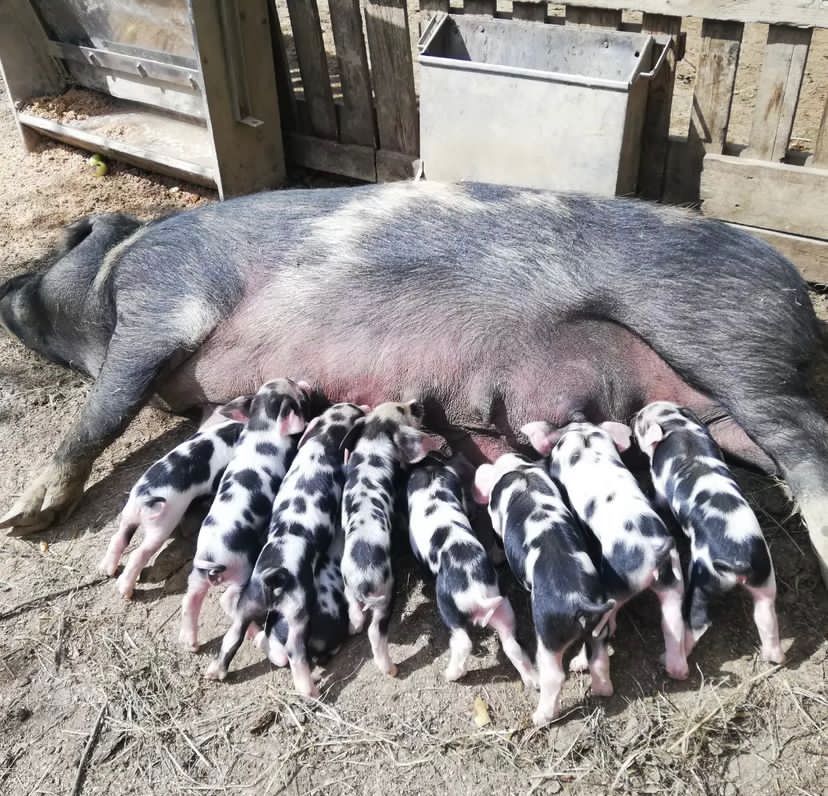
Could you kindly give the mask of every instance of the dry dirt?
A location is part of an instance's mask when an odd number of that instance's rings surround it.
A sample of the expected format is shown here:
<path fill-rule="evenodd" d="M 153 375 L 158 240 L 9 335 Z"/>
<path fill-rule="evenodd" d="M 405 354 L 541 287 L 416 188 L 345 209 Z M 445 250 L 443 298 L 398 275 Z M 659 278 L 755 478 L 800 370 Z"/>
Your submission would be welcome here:
<path fill-rule="evenodd" d="M 612 664 L 617 696 L 607 700 L 589 698 L 586 677 L 572 675 L 564 688 L 565 717 L 547 729 L 535 730 L 528 720 L 534 705 L 488 633 L 477 635 L 473 670 L 461 684 L 443 682 L 448 637 L 435 612 L 432 585 L 423 582 L 404 556 L 398 589 L 398 612 L 391 626 L 392 653 L 401 666 L 398 680 L 382 679 L 370 662 L 366 637 L 352 638 L 324 672 L 322 704 L 307 704 L 292 694 L 288 672 L 274 669 L 245 644 L 226 683 L 207 683 L 201 675 L 223 629 L 218 603 L 211 599 L 205 610 L 203 654 L 184 653 L 176 645 L 178 610 L 194 539 L 184 531 L 145 574 L 134 602 L 125 604 L 95 570 L 128 489 L 146 466 L 192 430 L 184 422 L 147 408 L 97 464 L 81 507 L 69 522 L 29 540 L 3 538 L 0 590 L 0 794 L 70 794 L 81 767 L 83 794 L 276 793 L 530 793 L 679 792 L 711 794 L 815 794 L 825 792 L 828 697 L 826 678 L 828 602 L 804 533 L 775 484 L 744 472 L 739 475 L 761 517 L 778 571 L 780 627 L 790 661 L 781 669 L 760 663 L 748 599 L 737 593 L 725 597 L 715 613 L 715 625 L 692 658 L 692 676 L 685 684 L 668 681 L 656 662 L 661 643 L 655 600 L 641 597 L 621 616 Z M 0 90 L 0 278 L 26 270 L 58 239 L 60 227 L 85 213 L 122 210 L 145 217 L 215 199 L 214 194 L 113 164 L 107 177 L 95 177 L 83 154 L 51 143 L 26 156 Z M 3 334 L 0 346 L 0 510 L 8 506 L 55 447 L 59 435 L 80 408 L 89 386 L 80 377 L 46 363 Z M 490 705 L 492 724 L 477 730 L 470 717 L 477 695 Z M 510 587 L 521 621 L 523 639 L 529 639 L 525 596 Z M 828 319 L 828 301 L 814 294 L 821 317 Z"/>

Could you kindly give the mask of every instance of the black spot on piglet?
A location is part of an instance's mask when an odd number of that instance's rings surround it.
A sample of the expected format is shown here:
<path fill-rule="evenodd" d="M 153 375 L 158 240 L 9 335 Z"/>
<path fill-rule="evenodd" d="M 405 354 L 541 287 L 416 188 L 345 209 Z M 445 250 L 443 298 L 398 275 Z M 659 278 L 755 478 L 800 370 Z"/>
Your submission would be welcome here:
<path fill-rule="evenodd" d="M 262 486 L 262 482 L 261 478 L 257 472 L 248 468 L 238 471 L 234 476 L 236 482 L 249 491 L 253 492 L 261 490 Z"/>

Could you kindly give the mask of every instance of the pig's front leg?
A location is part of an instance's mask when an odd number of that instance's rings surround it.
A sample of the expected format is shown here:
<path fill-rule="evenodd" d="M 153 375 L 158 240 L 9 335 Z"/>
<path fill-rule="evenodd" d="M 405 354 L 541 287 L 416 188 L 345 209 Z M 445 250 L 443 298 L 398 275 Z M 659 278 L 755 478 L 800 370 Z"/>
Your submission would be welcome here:
<path fill-rule="evenodd" d="M 293 620 L 288 622 L 288 630 L 285 648 L 295 687 L 298 693 L 306 697 L 319 698 L 319 688 L 313 680 L 307 654 L 306 643 L 307 621 L 299 622 Z"/>
<path fill-rule="evenodd" d="M 540 693 L 539 703 L 532 717 L 535 726 L 542 726 L 558 716 L 560 711 L 560 695 L 566 675 L 563 666 L 563 650 L 556 651 L 546 648 L 542 639 L 538 635 L 537 654 L 537 661 L 539 673 Z"/>
<path fill-rule="evenodd" d="M 538 673 L 528 656 L 515 637 L 515 616 L 511 604 L 505 597 L 489 620 L 489 625 L 498 633 L 504 652 L 518 671 L 526 689 L 537 689 L 539 685 Z"/>
<path fill-rule="evenodd" d="M 182 611 L 180 637 L 180 643 L 191 651 L 197 651 L 199 647 L 198 636 L 198 622 L 203 602 L 210 587 L 210 581 L 204 573 L 194 567 L 189 576 L 187 590 L 182 601 Z"/>
<path fill-rule="evenodd" d="M 129 515 L 125 509 L 119 521 L 119 527 L 112 537 L 105 554 L 99 565 L 99 570 L 109 577 L 113 577 L 117 569 L 124 551 L 132 539 L 140 524 L 140 516 L 137 512 Z"/>
<path fill-rule="evenodd" d="M 613 696 L 614 691 L 610 676 L 610 661 L 605 638 L 600 637 L 591 639 L 588 660 L 588 664 L 591 675 L 591 690 L 593 695 L 607 697 Z"/>
<path fill-rule="evenodd" d="M 668 559 L 662 564 L 652 585 L 652 589 L 658 597 L 661 605 L 662 629 L 665 642 L 665 652 L 664 665 L 669 676 L 674 679 L 683 680 L 687 678 L 689 673 L 684 644 L 685 633 L 682 612 L 682 603 L 684 595 L 683 581 L 678 551 L 673 548 Z"/>
<path fill-rule="evenodd" d="M 221 647 L 218 657 L 211 661 L 205 673 L 206 679 L 222 680 L 226 678 L 230 664 L 243 641 L 250 622 L 246 617 L 236 617 L 223 638 Z"/>

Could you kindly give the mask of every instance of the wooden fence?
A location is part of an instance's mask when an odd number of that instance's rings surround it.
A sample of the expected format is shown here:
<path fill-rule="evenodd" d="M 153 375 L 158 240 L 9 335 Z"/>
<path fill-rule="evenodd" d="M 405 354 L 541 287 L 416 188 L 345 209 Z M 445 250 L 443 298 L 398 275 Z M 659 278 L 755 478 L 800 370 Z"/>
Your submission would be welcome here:
<path fill-rule="evenodd" d="M 582 0 L 551 17 L 548 2 L 516 0 L 509 5 L 489 0 L 419 0 L 420 21 L 433 12 L 472 13 L 534 21 L 540 24 L 576 24 L 651 32 L 661 41 L 674 36 L 681 58 L 683 18 L 694 16 L 703 20 L 689 128 L 684 135 L 670 137 L 670 121 L 676 63 L 672 58 L 661 79 L 651 86 L 642 143 L 639 192 L 645 198 L 687 204 L 702 202 L 703 213 L 750 228 L 785 253 L 814 281 L 828 282 L 828 104 L 811 155 L 790 152 L 791 134 L 813 28 L 828 28 L 828 0 Z M 300 92 L 293 81 L 279 24 L 274 14 L 279 92 L 288 159 L 305 166 L 371 181 L 410 177 L 419 151 L 417 102 L 409 25 L 415 0 L 327 0 L 341 86 L 341 99 L 334 100 L 316 0 L 286 0 L 302 87 Z M 727 137 L 744 26 L 756 22 L 769 24 L 748 147 L 737 152 Z M 640 24 L 622 23 L 623 12 L 642 11 Z"/>

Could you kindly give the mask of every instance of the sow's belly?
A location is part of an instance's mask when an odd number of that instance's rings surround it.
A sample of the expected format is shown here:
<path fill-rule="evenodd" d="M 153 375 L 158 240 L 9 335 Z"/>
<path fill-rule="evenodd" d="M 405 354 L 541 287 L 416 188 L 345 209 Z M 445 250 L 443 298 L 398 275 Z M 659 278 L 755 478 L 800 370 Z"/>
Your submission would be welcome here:
<path fill-rule="evenodd" d="M 158 392 L 176 412 L 200 405 L 222 403 L 237 396 L 254 392 L 262 382 L 282 375 L 307 380 L 322 390 L 329 399 L 374 405 L 385 400 L 419 398 L 427 403 L 426 425 L 440 433 L 453 426 L 498 436 L 510 443 L 522 424 L 540 418 L 563 426 L 578 411 L 592 420 L 615 419 L 626 421 L 638 409 L 651 400 L 672 400 L 704 413 L 712 401 L 689 385 L 639 337 L 610 321 L 580 320 L 559 324 L 529 337 L 526 329 L 449 334 L 412 325 L 384 335 L 364 325 L 353 325 L 349 334 L 338 334 L 335 323 L 285 329 L 275 320 L 273 330 L 259 322 L 230 319 L 190 359 L 166 376 Z"/>

